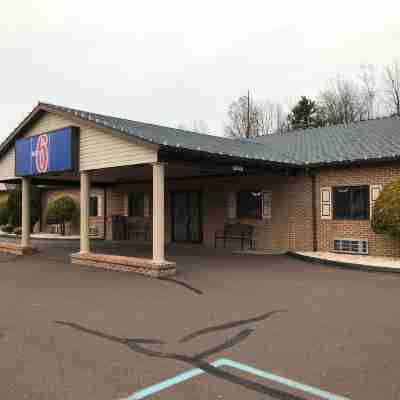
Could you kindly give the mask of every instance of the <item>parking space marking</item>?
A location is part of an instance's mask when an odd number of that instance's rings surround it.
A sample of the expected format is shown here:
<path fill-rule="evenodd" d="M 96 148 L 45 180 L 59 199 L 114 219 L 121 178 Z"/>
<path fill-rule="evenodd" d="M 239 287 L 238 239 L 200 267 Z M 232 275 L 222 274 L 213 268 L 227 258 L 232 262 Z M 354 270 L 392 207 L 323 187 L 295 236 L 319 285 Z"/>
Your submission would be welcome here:
<path fill-rule="evenodd" d="M 260 370 L 245 364 L 239 363 L 225 358 L 221 358 L 210 364 L 215 367 L 229 367 L 281 384 L 289 388 L 299 390 L 310 395 L 316 396 L 325 400 L 351 400 L 348 398 L 334 394 L 324 390 L 301 383 L 290 379 L 273 374 L 269 372 Z M 132 395 L 122 400 L 139 400 L 143 399 L 198 376 L 204 374 L 205 372 L 199 368 L 195 368 L 180 374 L 174 377 L 136 392 Z"/>

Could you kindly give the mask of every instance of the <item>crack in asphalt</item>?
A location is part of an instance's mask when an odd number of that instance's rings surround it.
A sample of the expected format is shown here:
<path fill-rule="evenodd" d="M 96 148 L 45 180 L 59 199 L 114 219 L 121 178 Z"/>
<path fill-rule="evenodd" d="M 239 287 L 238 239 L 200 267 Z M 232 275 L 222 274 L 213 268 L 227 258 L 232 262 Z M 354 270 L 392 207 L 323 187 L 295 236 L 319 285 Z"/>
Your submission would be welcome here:
<path fill-rule="evenodd" d="M 259 322 L 265 320 L 275 314 L 280 313 L 287 312 L 287 310 L 274 310 L 269 312 L 253 318 L 231 322 L 219 325 L 209 327 L 196 331 L 184 336 L 178 343 L 185 343 L 190 341 L 198 337 L 209 333 L 237 327 L 242 325 L 246 325 L 250 323 Z"/>
<path fill-rule="evenodd" d="M 73 322 L 61 321 L 52 321 L 57 324 L 70 327 L 79 331 L 86 333 L 121 344 L 125 345 L 135 352 L 151 357 L 169 359 L 186 363 L 207 373 L 213 376 L 259 393 L 268 395 L 274 398 L 282 400 L 307 400 L 303 396 L 296 395 L 243 378 L 215 367 L 205 360 L 205 358 L 233 347 L 242 342 L 251 335 L 254 331 L 253 329 L 244 329 L 237 334 L 229 338 L 222 343 L 216 346 L 191 356 L 183 354 L 159 351 L 143 347 L 144 344 L 152 344 L 163 345 L 166 343 L 156 339 L 134 338 L 123 338 L 115 336 L 96 330 L 91 329 Z M 227 329 L 264 320 L 273 315 L 288 310 L 275 310 L 257 317 L 244 320 L 231 322 L 197 331 L 182 338 L 180 343 L 187 342 L 198 336 L 213 332 Z"/>
<path fill-rule="evenodd" d="M 159 280 L 164 281 L 172 282 L 184 287 L 200 295 L 201 295 L 205 294 L 200 290 L 196 288 L 185 282 L 175 279 L 167 277 L 160 277 Z"/>

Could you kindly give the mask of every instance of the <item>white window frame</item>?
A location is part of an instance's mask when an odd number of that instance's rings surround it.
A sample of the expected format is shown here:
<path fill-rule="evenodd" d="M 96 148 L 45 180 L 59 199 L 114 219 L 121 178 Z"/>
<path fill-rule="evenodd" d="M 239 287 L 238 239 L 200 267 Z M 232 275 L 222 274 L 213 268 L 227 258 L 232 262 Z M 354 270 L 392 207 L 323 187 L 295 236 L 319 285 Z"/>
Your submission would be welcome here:
<path fill-rule="evenodd" d="M 380 194 L 383 188 L 383 185 L 381 184 L 377 184 L 375 185 L 370 185 L 370 219 L 372 219 L 374 205 Z"/>
<path fill-rule="evenodd" d="M 320 192 L 320 200 L 321 220 L 332 220 L 332 187 L 321 187 Z"/>

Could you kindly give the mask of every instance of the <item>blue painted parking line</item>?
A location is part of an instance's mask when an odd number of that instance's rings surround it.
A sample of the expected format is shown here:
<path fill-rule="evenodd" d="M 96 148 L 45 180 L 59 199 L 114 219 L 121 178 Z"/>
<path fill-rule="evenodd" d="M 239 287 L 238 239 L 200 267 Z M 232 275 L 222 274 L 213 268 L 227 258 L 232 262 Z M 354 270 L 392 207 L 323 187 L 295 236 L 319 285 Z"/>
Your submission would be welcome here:
<path fill-rule="evenodd" d="M 296 381 L 254 368 L 248 365 L 236 362 L 228 359 L 222 358 L 210 364 L 215 367 L 228 367 L 248 373 L 283 385 L 289 388 L 299 390 L 303 392 L 320 398 L 326 400 L 350 400 L 349 398 L 343 397 Z M 143 399 L 188 380 L 203 374 L 205 373 L 202 369 L 195 368 L 159 383 L 138 391 L 132 395 L 122 400 L 138 400 Z"/>

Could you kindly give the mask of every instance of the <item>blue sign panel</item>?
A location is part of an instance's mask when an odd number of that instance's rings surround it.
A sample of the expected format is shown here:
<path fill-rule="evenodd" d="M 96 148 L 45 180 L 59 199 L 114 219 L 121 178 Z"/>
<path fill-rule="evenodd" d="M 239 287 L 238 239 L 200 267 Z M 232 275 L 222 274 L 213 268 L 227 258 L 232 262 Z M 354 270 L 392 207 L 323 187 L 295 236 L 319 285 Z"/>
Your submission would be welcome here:
<path fill-rule="evenodd" d="M 77 133 L 78 128 L 72 127 L 68 127 L 62 129 L 27 138 L 17 140 L 15 147 L 15 164 L 16 176 L 34 176 L 47 173 L 70 171 L 76 170 L 78 146 Z"/>

